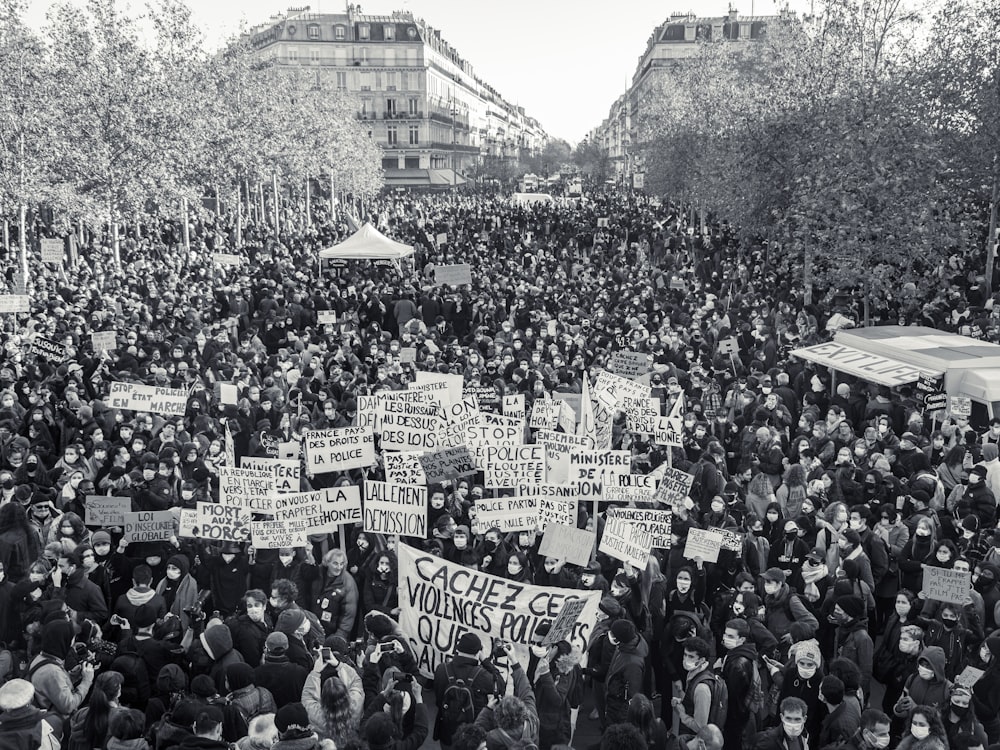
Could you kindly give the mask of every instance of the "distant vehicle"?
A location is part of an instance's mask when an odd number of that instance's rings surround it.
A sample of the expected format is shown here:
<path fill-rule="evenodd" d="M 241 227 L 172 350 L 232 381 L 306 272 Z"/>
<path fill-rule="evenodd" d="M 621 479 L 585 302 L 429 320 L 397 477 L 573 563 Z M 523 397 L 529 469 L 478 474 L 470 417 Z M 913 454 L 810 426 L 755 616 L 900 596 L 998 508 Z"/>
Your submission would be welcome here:
<path fill-rule="evenodd" d="M 534 193 L 518 192 L 512 194 L 511 200 L 516 205 L 523 205 L 548 204 L 554 202 L 554 197 L 547 193 Z"/>

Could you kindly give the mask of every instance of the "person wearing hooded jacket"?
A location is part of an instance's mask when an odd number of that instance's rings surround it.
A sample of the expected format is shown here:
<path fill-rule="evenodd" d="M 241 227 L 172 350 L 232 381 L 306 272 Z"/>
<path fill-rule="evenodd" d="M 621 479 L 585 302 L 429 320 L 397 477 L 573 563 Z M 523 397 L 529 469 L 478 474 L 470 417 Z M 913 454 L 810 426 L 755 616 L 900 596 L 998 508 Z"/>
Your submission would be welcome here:
<path fill-rule="evenodd" d="M 232 635 L 228 627 L 216 620 L 206 628 L 192 644 L 188 651 L 192 666 L 192 671 L 196 674 L 208 674 L 213 680 L 220 695 L 226 693 L 226 668 L 231 664 L 244 662 L 242 655 L 233 648 Z"/>
<path fill-rule="evenodd" d="M 980 647 L 980 658 L 986 656 L 984 675 L 973 685 L 972 705 L 976 716 L 982 723 L 986 731 L 991 744 L 1000 741 L 1000 635 L 995 634 L 989 636 Z"/>
<path fill-rule="evenodd" d="M 187 611 L 195 605 L 198 599 L 198 587 L 196 581 L 190 574 L 190 562 L 187 556 L 182 554 L 175 554 L 168 558 L 166 568 L 166 576 L 156 585 L 156 593 L 163 598 L 169 616 L 179 618 L 182 628 L 185 633 L 191 626 L 191 619 Z"/>
<path fill-rule="evenodd" d="M 63 723 L 84 703 L 94 680 L 94 666 L 89 663 L 84 663 L 81 670 L 82 678 L 75 687 L 65 665 L 65 661 L 70 652 L 74 636 L 73 625 L 67 620 L 54 620 L 43 625 L 40 652 L 29 665 L 28 677 L 35 689 L 36 701 L 39 707 L 56 714 Z M 62 726 L 61 722 L 56 733 L 61 732 Z"/>
<path fill-rule="evenodd" d="M 898 717 L 906 717 L 918 705 L 928 706 L 940 710 L 947 707 L 952 685 L 945 675 L 946 664 L 944 650 L 937 646 L 929 646 L 922 651 L 917 660 L 917 670 L 905 683 L 902 694 L 893 708 L 893 714 Z"/>
<path fill-rule="evenodd" d="M 784 571 L 777 568 L 769 568 L 763 575 L 765 615 L 764 625 L 772 634 L 781 634 L 780 643 L 787 645 L 791 642 L 790 628 L 793 623 L 800 623 L 809 630 L 810 635 L 815 634 L 819 626 L 818 620 L 802 602 L 797 594 L 792 591 L 787 583 Z"/>
<path fill-rule="evenodd" d="M 228 702 L 238 706 L 243 717 L 248 722 L 253 718 L 262 714 L 274 713 L 277 709 L 274 698 L 268 689 L 256 685 L 253 668 L 248 664 L 240 662 L 233 662 L 226 667 L 225 678 L 229 693 L 227 697 Z"/>
<path fill-rule="evenodd" d="M 524 743 L 539 744 L 539 719 L 536 706 L 535 694 L 522 666 L 518 662 L 513 648 L 508 644 L 504 646 L 514 683 L 514 696 L 503 696 L 494 707 L 487 706 L 479 711 L 474 724 L 487 731 L 486 744 L 487 750 L 505 750 L 517 747 L 525 747 Z M 538 678 L 552 680 L 547 671 Z"/>
<path fill-rule="evenodd" d="M 606 706 L 602 727 L 627 720 L 628 701 L 636 694 L 642 691 L 643 677 L 649 652 L 649 648 L 631 620 L 622 618 L 614 622 L 608 633 L 608 640 L 614 649 L 605 679 L 606 693 Z"/>
<path fill-rule="evenodd" d="M 760 729 L 757 725 L 756 718 L 750 711 L 749 701 L 754 680 L 754 666 L 759 658 L 756 647 L 750 638 L 750 627 L 746 619 L 734 618 L 726 622 L 722 638 L 722 645 L 725 651 L 722 661 L 721 675 L 724 680 L 733 699 L 729 702 L 727 714 L 722 729 L 726 747 L 741 747 L 745 738 L 752 737 Z"/>
<path fill-rule="evenodd" d="M 867 631 L 868 624 L 864 600 L 855 594 L 841 595 L 835 602 L 831 619 L 837 626 L 835 637 L 835 652 L 837 657 L 846 658 L 858 666 L 862 676 L 862 689 L 866 697 L 870 695 L 870 691 L 874 654 L 874 645 Z"/>
<path fill-rule="evenodd" d="M 100 589 L 87 578 L 87 572 L 82 563 L 82 549 L 67 553 L 63 551 L 60 555 L 58 572 L 61 574 L 58 582 L 54 571 L 53 580 L 56 585 L 54 592 L 54 598 L 62 599 L 68 607 L 76 612 L 80 620 L 89 619 L 99 624 L 104 624 L 109 616 L 108 606 Z"/>

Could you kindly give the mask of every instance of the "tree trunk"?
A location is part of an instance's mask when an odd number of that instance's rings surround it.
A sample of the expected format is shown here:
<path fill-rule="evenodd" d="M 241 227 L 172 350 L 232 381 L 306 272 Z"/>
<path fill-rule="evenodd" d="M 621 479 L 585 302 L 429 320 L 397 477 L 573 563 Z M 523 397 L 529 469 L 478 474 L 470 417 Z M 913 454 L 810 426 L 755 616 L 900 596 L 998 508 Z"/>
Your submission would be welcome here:
<path fill-rule="evenodd" d="M 987 251 L 985 271 L 985 281 L 987 296 L 992 296 L 993 291 L 992 286 L 997 247 L 998 211 L 1000 211 L 1000 171 L 1000 156 L 995 155 L 994 159 L 993 182 L 993 187 L 991 200 L 989 229 L 987 237 Z"/>
<path fill-rule="evenodd" d="M 330 180 L 330 189 L 331 193 L 330 198 L 330 212 L 331 222 L 335 222 L 336 218 L 336 193 L 333 173 L 331 171 Z"/>
<path fill-rule="evenodd" d="M 275 172 L 272 176 L 273 209 L 273 218 L 275 234 L 280 234 L 279 207 L 278 182 L 277 176 Z"/>
<path fill-rule="evenodd" d="M 869 280 L 868 282 L 867 278 L 863 286 L 864 292 L 863 305 L 864 327 L 870 327 L 870 303 L 871 293 Z"/>
<path fill-rule="evenodd" d="M 189 215 L 189 209 L 188 200 L 186 197 L 182 199 L 182 236 L 186 253 L 190 253 Z"/>
<path fill-rule="evenodd" d="M 27 207 L 23 204 L 19 206 L 19 239 L 21 273 L 26 285 L 28 275 L 27 248 Z"/>
<path fill-rule="evenodd" d="M 813 283 L 812 272 L 812 267 L 813 255 L 811 243 L 807 240 L 804 247 L 803 283 L 804 291 L 804 304 L 808 306 L 812 304 Z"/>
<path fill-rule="evenodd" d="M 311 208 L 310 204 L 311 196 L 311 188 L 310 179 L 307 175 L 305 183 L 305 223 L 307 227 L 311 227 Z"/>
<path fill-rule="evenodd" d="M 242 229 L 243 215 L 242 210 L 243 204 L 240 193 L 241 192 L 239 182 L 237 182 L 235 197 L 236 201 L 236 242 L 237 248 L 242 247 Z"/>

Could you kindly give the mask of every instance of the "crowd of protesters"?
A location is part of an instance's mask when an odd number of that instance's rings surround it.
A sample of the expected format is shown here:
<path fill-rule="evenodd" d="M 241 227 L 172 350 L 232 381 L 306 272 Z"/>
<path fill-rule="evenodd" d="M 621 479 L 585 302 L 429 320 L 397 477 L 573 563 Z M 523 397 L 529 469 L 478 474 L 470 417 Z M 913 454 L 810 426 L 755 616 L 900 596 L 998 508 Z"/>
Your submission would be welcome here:
<path fill-rule="evenodd" d="M 611 194 L 526 208 L 495 197 L 385 197 L 366 206 L 386 234 L 416 246 L 415 263 L 321 267 L 316 252 L 347 235 L 345 224 L 319 219 L 310 227 L 244 227 L 244 249 L 224 220 L 192 222 L 190 251 L 170 221 L 130 228 L 117 269 L 102 236 L 88 237 L 75 264 L 63 270 L 30 260 L 31 313 L 5 316 L 0 383 L 0 747 L 86 750 L 415 749 L 432 739 L 451 750 L 573 747 L 574 723 L 596 722 L 602 748 L 978 750 L 1000 742 L 1000 460 L 1000 419 L 978 429 L 963 420 L 929 420 L 911 390 L 847 381 L 789 355 L 791 348 L 825 340 L 830 316 L 855 317 L 855 301 L 831 296 L 807 306 L 794 275 L 779 270 L 780 250 L 738 236 L 725 225 L 693 226 L 684 210 L 641 197 Z M 265 456 L 274 443 L 300 440 L 305 430 L 353 425 L 360 395 L 406 387 L 416 368 L 463 375 L 466 383 L 533 400 L 582 390 L 622 347 L 650 354 L 650 389 L 666 413 L 683 398 L 684 445 L 671 449 L 628 430 L 622 413 L 614 416 L 612 448 L 631 450 L 633 473 L 656 474 L 669 462 L 695 476 L 688 498 L 673 507 L 672 546 L 654 550 L 643 570 L 599 554 L 584 568 L 539 555 L 540 534 L 471 533 L 475 499 L 484 495 L 482 474 L 429 488 L 427 552 L 516 581 L 602 592 L 599 621 L 587 642 L 532 646 L 525 664 L 513 650 L 466 633 L 430 682 L 419 675 L 409 634 L 398 625 L 397 563 L 391 541 L 356 528 L 312 537 L 306 549 L 253 550 L 245 543 L 216 544 L 176 535 L 166 542 L 126 543 L 121 528 L 86 525 L 88 497 L 130 496 L 133 511 L 175 510 L 218 499 L 218 469 L 227 462 L 227 428 L 237 456 Z M 876 320 L 958 331 L 974 324 L 995 341 L 1000 304 L 985 296 L 975 260 L 954 255 L 873 307 Z M 184 416 L 128 412 L 109 406 L 115 380 L 181 388 L 190 392 Z M 712 527 L 738 531 L 741 551 L 723 549 L 716 564 L 682 557 L 689 530 Z M 970 571 L 972 585 L 961 603 L 928 599 L 920 589 L 927 566 Z M 303 490 L 384 478 L 380 462 L 368 469 L 303 476 Z M 474 283 L 456 289 L 433 285 L 434 263 L 470 263 Z M 66 357 L 57 363 L 30 345 L 37 336 L 65 345 Z M 94 351 L 91 333 L 116 330 L 116 349 Z M 240 268 L 214 264 L 212 251 L 242 253 Z M 581 507 L 578 525 L 601 533 L 605 521 Z M 216 383 L 236 384 L 239 402 L 223 405 Z M 736 337 L 738 352 L 723 354 L 717 342 Z M 328 309 L 337 312 L 336 325 L 317 323 Z M 416 349 L 416 363 L 404 363 L 401 349 Z"/>

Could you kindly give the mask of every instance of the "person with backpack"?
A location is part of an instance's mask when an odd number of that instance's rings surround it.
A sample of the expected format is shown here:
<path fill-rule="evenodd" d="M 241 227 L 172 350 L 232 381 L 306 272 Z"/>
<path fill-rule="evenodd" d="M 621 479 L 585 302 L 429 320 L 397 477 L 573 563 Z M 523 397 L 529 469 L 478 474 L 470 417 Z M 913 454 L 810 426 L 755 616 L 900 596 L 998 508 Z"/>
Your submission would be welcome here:
<path fill-rule="evenodd" d="M 483 647 L 482 642 L 476 634 L 469 632 L 462 635 L 458 641 L 455 654 L 436 668 L 434 675 L 435 702 L 438 707 L 433 739 L 439 740 L 445 750 L 450 746 L 455 730 L 463 724 L 472 723 L 487 704 L 490 696 L 502 691 L 496 690 L 500 683 L 496 668 L 489 660 L 477 658 Z"/>
<path fill-rule="evenodd" d="M 721 726 L 727 747 L 741 747 L 744 739 L 751 737 L 757 732 L 766 708 L 756 646 L 750 637 L 750 625 L 745 619 L 735 618 L 727 621 L 722 637 L 722 645 L 726 652 L 722 659 L 721 675 L 731 693 L 743 699 L 733 701 L 728 708 L 725 721 Z"/>
<path fill-rule="evenodd" d="M 41 640 L 41 651 L 31 662 L 27 677 L 34 687 L 36 704 L 53 715 L 53 726 L 57 734 L 61 734 L 64 724 L 84 702 L 94 681 L 94 664 L 86 660 L 81 667 L 81 680 L 75 686 L 65 665 L 65 661 L 70 652 L 74 636 L 74 627 L 67 619 L 49 621 L 43 626 Z"/>
<path fill-rule="evenodd" d="M 605 712 L 602 723 L 603 727 L 626 720 L 629 700 L 635 695 L 642 692 L 644 672 L 649 654 L 648 646 L 631 620 L 623 618 L 618 620 L 612 625 L 608 635 L 609 642 L 614 648 L 609 667 L 605 678 L 606 698 Z"/>
<path fill-rule="evenodd" d="M 498 700 L 495 705 L 485 707 L 478 712 L 474 723 L 486 731 L 485 750 L 539 750 L 539 719 L 533 688 L 524 670 L 517 660 L 512 644 L 506 642 L 503 647 L 514 681 L 514 695 L 505 695 Z M 546 680 L 551 684 L 551 676 L 548 671 L 548 662 L 544 659 L 540 664 L 539 682 Z"/>
<path fill-rule="evenodd" d="M 31 682 L 18 678 L 5 682 L 0 689 L 0 746 L 6 750 L 60 750 L 60 743 L 53 726 L 44 712 L 33 705 L 35 690 Z"/>
<path fill-rule="evenodd" d="M 254 684 L 254 669 L 247 663 L 232 663 L 226 667 L 226 682 L 229 692 L 227 699 L 229 703 L 238 707 L 244 719 L 248 723 L 257 716 L 262 714 L 275 713 L 277 709 L 274 699 L 269 690 Z"/>
<path fill-rule="evenodd" d="M 695 734 L 710 723 L 721 728 L 725 726 L 728 712 L 728 688 L 723 679 L 713 672 L 710 665 L 711 648 L 706 640 L 694 635 L 684 642 L 682 667 L 686 673 L 686 683 L 683 697 L 673 697 L 672 703 L 678 713 L 681 727 Z"/>

